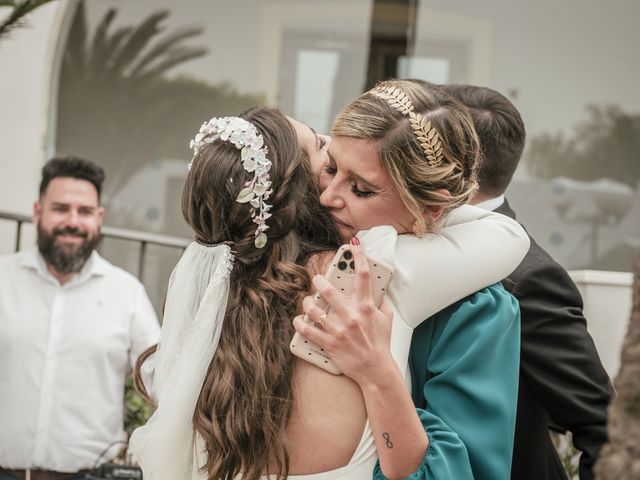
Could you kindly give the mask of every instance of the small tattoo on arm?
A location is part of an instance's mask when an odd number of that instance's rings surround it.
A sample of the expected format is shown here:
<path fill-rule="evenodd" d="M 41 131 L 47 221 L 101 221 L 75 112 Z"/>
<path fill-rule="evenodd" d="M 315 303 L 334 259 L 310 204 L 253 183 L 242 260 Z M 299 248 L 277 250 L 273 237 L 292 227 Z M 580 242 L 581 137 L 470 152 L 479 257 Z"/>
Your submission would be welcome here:
<path fill-rule="evenodd" d="M 385 439 L 387 448 L 391 449 L 392 447 L 393 449 L 393 444 L 390 440 L 390 436 L 389 433 L 385 432 L 381 436 Z"/>

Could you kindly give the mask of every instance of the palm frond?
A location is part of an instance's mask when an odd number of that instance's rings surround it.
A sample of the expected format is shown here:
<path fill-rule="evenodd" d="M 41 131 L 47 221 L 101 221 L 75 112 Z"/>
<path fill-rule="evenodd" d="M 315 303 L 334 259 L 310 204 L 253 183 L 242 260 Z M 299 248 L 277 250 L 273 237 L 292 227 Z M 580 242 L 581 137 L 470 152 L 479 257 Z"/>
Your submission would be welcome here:
<path fill-rule="evenodd" d="M 131 73 L 131 77 L 137 77 L 143 74 L 143 70 L 152 63 L 166 54 L 168 50 L 178 47 L 178 44 L 187 39 L 193 37 L 200 35 L 204 30 L 203 28 L 189 28 L 187 29 L 181 29 L 171 34 L 167 35 L 163 38 L 157 41 L 148 52 L 136 64 Z"/>
<path fill-rule="evenodd" d="M 107 47 L 110 54 L 111 62 L 108 66 L 109 69 L 113 70 L 115 60 L 118 56 L 118 52 L 123 48 L 125 43 L 132 33 L 133 29 L 132 27 L 123 27 L 116 30 L 107 40 Z"/>
<path fill-rule="evenodd" d="M 204 47 L 196 47 L 186 48 L 187 47 L 168 52 L 166 58 L 152 68 L 149 69 L 135 80 L 143 82 L 148 81 L 161 76 L 161 75 L 175 66 L 186 61 L 206 55 L 208 53 L 208 49 Z"/>
<path fill-rule="evenodd" d="M 86 50 L 87 28 L 85 1 L 80 1 L 74 14 L 67 42 L 66 49 L 63 61 L 65 70 L 69 71 L 73 77 L 82 76 L 86 71 L 87 54 Z"/>
<path fill-rule="evenodd" d="M 13 7 L 12 11 L 0 24 L 0 39 L 9 34 L 13 30 L 23 25 L 24 21 L 23 17 L 35 9 L 54 0 L 26 0 L 22 2 L 16 2 L 5 0 L 0 6 L 6 6 Z"/>
<path fill-rule="evenodd" d="M 99 23 L 94 34 L 91 49 L 90 59 L 91 63 L 91 73 L 99 78 L 103 78 L 108 65 L 111 63 L 109 58 L 112 53 L 108 48 L 108 31 L 110 26 L 117 14 L 116 8 L 110 8 L 102 18 Z"/>
<path fill-rule="evenodd" d="M 135 28 L 114 59 L 112 67 L 114 71 L 124 71 L 130 63 L 140 54 L 155 35 L 163 29 L 160 24 L 168 17 L 169 11 L 160 11 L 150 15 L 139 25 Z"/>

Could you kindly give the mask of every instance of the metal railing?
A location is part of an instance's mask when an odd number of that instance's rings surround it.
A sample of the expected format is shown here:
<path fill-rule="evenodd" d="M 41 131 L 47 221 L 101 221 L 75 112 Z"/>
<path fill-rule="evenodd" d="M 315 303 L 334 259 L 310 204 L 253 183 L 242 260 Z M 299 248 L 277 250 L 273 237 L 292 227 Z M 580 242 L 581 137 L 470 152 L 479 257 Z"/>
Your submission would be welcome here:
<path fill-rule="evenodd" d="M 147 250 L 147 245 L 155 245 L 183 250 L 187 247 L 191 240 L 183 238 L 149 233 L 107 226 L 101 227 L 101 233 L 103 237 L 135 242 L 139 244 L 138 251 L 138 255 L 137 278 L 142 281 L 144 273 L 144 268 Z M 26 215 L 13 213 L 0 210 L 0 220 L 6 220 L 16 222 L 15 252 L 19 250 L 21 245 L 22 229 L 23 224 L 32 224 L 32 218 Z"/>

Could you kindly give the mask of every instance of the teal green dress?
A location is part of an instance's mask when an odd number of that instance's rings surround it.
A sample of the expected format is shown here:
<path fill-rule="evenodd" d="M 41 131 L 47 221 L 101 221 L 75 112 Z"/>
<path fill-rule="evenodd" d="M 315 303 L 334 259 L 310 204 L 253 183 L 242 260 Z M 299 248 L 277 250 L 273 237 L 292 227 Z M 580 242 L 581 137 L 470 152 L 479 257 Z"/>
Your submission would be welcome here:
<path fill-rule="evenodd" d="M 425 321 L 414 331 L 409 361 L 411 370 L 414 402 L 429 439 L 429 445 L 422 464 L 408 479 L 419 480 L 509 480 L 510 476 L 517 401 L 520 341 L 520 318 L 517 300 L 499 284 L 494 284 L 448 307 Z M 373 473 L 374 480 L 385 480 L 378 463 Z"/>

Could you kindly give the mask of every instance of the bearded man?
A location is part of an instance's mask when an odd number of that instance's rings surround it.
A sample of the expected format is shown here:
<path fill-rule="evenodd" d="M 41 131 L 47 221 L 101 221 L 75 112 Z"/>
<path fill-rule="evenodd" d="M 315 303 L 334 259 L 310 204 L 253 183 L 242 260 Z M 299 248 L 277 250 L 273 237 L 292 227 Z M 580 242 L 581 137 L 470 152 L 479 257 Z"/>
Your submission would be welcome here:
<path fill-rule="evenodd" d="M 123 428 L 123 399 L 125 380 L 139 353 L 158 341 L 159 327 L 156 315 L 142 284 L 130 274 L 104 260 L 95 250 L 99 242 L 104 210 L 100 205 L 100 196 L 104 175 L 102 168 L 86 160 L 69 157 L 52 159 L 43 167 L 39 199 L 34 203 L 33 220 L 37 227 L 37 247 L 10 255 L 0 256 L 0 426 L 0 480 L 19 479 L 41 480 L 82 478 L 100 461 L 109 461 L 119 452 L 126 437 Z"/>

